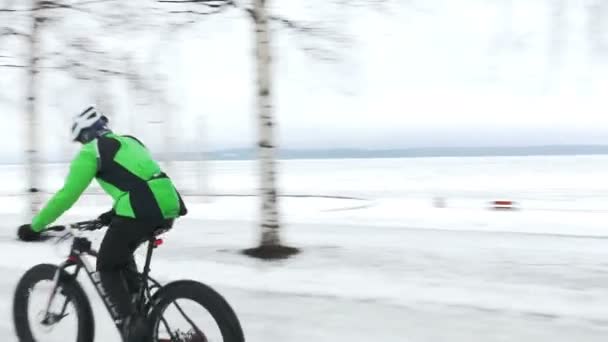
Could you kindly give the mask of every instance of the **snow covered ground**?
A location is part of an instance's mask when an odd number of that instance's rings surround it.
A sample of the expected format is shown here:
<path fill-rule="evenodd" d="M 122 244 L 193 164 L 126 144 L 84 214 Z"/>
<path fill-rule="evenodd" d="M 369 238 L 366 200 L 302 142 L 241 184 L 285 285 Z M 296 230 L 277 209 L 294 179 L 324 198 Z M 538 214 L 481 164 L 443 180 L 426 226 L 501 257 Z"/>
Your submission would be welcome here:
<path fill-rule="evenodd" d="M 287 243 L 303 248 L 303 254 L 286 261 L 268 263 L 245 258 L 237 252 L 256 243 L 257 202 L 254 197 L 187 197 L 191 213 L 165 236 L 165 243 L 156 253 L 152 272 L 164 282 L 187 277 L 207 282 L 227 297 L 241 319 L 248 341 L 414 341 L 605 341 L 608 331 L 608 211 L 604 207 L 608 194 L 607 182 L 602 181 L 608 169 L 608 157 L 533 157 L 529 158 L 432 158 L 402 160 L 326 161 L 283 161 L 281 184 L 285 193 L 353 196 L 360 199 L 340 199 L 305 197 L 285 198 L 281 203 Z M 14 286 L 22 273 L 35 263 L 60 261 L 67 250 L 47 244 L 24 244 L 14 240 L 15 227 L 23 220 L 20 213 L 24 205 L 22 196 L 16 196 L 21 178 L 17 167 L 0 168 L 3 178 L 14 177 L 15 183 L 7 184 L 0 205 L 4 229 L 0 230 L 0 273 L 0 330 L 6 342 L 15 340 L 10 313 Z M 255 190 L 254 165 L 248 162 L 215 162 L 209 165 L 209 181 L 215 193 L 249 194 Z M 109 202 L 101 196 L 89 195 L 61 221 L 90 218 L 106 208 Z M 97 341 L 118 341 L 104 311 L 96 308 Z M 498 212 L 486 209 L 489 201 L 502 198 L 519 201 L 522 210 Z M 62 165 L 49 168 L 49 191 L 61 183 Z M 190 167 L 175 171 L 179 183 L 187 187 L 196 173 Z M 447 208 L 434 208 L 432 197 L 444 196 Z M 90 235 L 98 243 L 100 233 Z"/>

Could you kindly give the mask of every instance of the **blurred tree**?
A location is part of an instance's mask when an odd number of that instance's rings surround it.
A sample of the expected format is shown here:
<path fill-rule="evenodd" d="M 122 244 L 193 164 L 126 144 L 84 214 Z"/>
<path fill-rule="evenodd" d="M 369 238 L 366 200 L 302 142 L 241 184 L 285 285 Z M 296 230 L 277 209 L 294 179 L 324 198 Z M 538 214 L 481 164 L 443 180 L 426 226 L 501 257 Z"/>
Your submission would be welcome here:
<path fill-rule="evenodd" d="M 26 131 L 26 169 L 30 208 L 29 215 L 36 213 L 41 204 L 40 144 L 39 140 L 41 120 L 40 111 L 41 74 L 44 70 L 63 72 L 78 80 L 85 80 L 93 83 L 102 109 L 112 110 L 112 97 L 109 90 L 113 77 L 123 79 L 140 94 L 145 94 L 151 99 L 163 98 L 158 95 L 162 86 L 153 78 L 151 69 L 139 66 L 137 62 L 137 47 L 124 44 L 112 44 L 112 42 L 129 35 L 133 37 L 136 33 L 156 28 L 165 29 L 157 23 L 162 14 L 149 5 L 150 1 L 138 0 L 126 2 L 115 0 L 37 0 L 25 1 L 2 0 L 0 6 L 0 68 L 13 68 L 22 69 L 27 77 L 25 84 L 25 99 L 24 103 Z M 92 22 L 96 23 L 98 27 L 90 27 Z"/>
<path fill-rule="evenodd" d="M 608 53 L 608 3 L 604 0 L 594 0 L 592 1 L 588 1 L 587 8 L 588 13 L 587 16 L 587 30 L 591 56 L 599 60 L 605 60 L 605 58 Z"/>
<path fill-rule="evenodd" d="M 41 69 L 67 70 L 75 79 L 96 80 L 99 97 L 106 100 L 111 97 L 104 94 L 112 77 L 125 78 L 137 92 L 143 90 L 153 99 L 166 97 L 166 75 L 137 71 L 137 60 L 140 55 L 135 38 L 131 50 L 120 49 L 108 42 L 112 38 L 125 39 L 125 35 L 134 38 L 136 32 L 155 32 L 169 28 L 169 32 L 174 32 L 188 25 L 199 21 L 198 17 L 216 14 L 229 9 L 239 10 L 252 20 L 256 46 L 257 95 L 258 149 L 261 180 L 261 208 L 262 214 L 260 246 L 246 252 L 261 257 L 281 257 L 297 253 L 297 249 L 283 246 L 279 234 L 280 223 L 277 199 L 276 166 L 275 120 L 272 106 L 271 47 L 271 22 L 299 35 L 297 40 L 303 50 L 318 59 L 333 61 L 337 60 L 334 47 L 346 42 L 345 37 L 325 27 L 324 22 L 310 22 L 291 19 L 285 16 L 268 13 L 268 0 L 255 0 L 251 2 L 232 0 L 158 0 L 154 2 L 139 0 L 126 1 L 112 0 L 32 0 L 28 2 L 5 0 L 0 5 L 0 14 L 10 14 L 10 20 L 3 20 L 0 29 L 0 38 L 14 36 L 27 41 L 27 58 L 14 57 L 0 67 L 23 68 L 28 74 L 26 106 L 27 128 L 27 156 L 28 184 L 31 196 L 31 211 L 35 212 L 41 202 L 38 196 L 39 182 L 38 130 L 39 122 L 38 107 Z M 102 34 L 78 30 L 68 24 L 61 32 L 61 43 L 52 53 L 42 46 L 42 33 L 66 23 L 65 16 L 72 18 L 74 13 L 83 14 L 100 22 Z M 341 6 L 383 5 L 388 0 L 336 0 L 320 3 Z M 168 115 L 170 105 L 166 99 L 158 106 Z M 306 38 L 326 42 L 330 44 L 311 44 Z M 171 22 L 166 17 L 168 11 L 179 19 Z M 103 106 L 111 109 L 111 104 L 106 102 Z M 30 21 L 29 27 L 21 24 Z M 4 51 L 0 49 L 0 55 L 4 56 Z M 163 4 L 160 8 L 153 4 Z"/>
<path fill-rule="evenodd" d="M 258 136 L 258 152 L 260 183 L 261 215 L 261 238 L 259 247 L 245 250 L 245 254 L 255 257 L 267 259 L 285 258 L 297 253 L 299 249 L 283 245 L 280 234 L 280 217 L 279 213 L 276 162 L 277 145 L 275 137 L 277 121 L 275 117 L 273 104 L 272 61 L 271 41 L 272 37 L 270 23 L 274 23 L 283 28 L 298 34 L 298 42 L 305 51 L 317 59 L 336 61 L 336 55 L 332 48 L 346 41 L 346 37 L 326 28 L 323 22 L 313 23 L 289 18 L 281 15 L 270 13 L 270 0 L 252 0 L 251 2 L 235 0 L 156 0 L 160 3 L 176 6 L 170 13 L 183 15 L 206 16 L 233 9 L 241 11 L 252 20 L 255 43 L 256 77 L 256 109 Z M 329 5 L 342 7 L 347 6 L 373 6 L 381 8 L 388 0 L 336 0 L 320 2 L 320 8 Z M 306 38 L 311 38 L 331 43 L 329 44 L 314 44 L 306 43 Z"/>
<path fill-rule="evenodd" d="M 8 1 L 0 10 L 5 17 L 10 16 L 9 20 L 2 19 L 3 26 L 0 30 L 0 37 L 18 37 L 26 40 L 28 53 L 24 60 L 11 56 L 19 62 L 0 65 L 2 67 L 25 68 L 27 73 L 25 108 L 26 124 L 26 154 L 28 189 L 30 196 L 30 211 L 35 212 L 39 208 L 41 199 L 39 195 L 39 180 L 38 141 L 39 131 L 38 108 L 40 63 L 41 61 L 40 32 L 46 19 L 45 10 L 56 7 L 54 2 L 50 1 L 33 0 L 25 7 L 16 7 L 14 1 Z M 21 24 L 15 19 L 23 13 L 30 20 L 29 26 Z"/>

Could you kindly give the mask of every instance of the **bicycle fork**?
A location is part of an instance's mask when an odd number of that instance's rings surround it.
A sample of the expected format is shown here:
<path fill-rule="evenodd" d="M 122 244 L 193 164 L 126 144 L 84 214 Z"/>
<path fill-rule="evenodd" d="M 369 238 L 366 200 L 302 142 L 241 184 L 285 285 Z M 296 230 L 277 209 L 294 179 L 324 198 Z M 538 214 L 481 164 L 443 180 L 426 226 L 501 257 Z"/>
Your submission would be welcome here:
<path fill-rule="evenodd" d="M 59 314 L 51 314 L 51 307 L 56 296 L 58 291 L 61 274 L 65 269 L 67 267 L 74 264 L 70 259 L 60 265 L 57 269 L 53 278 L 52 290 L 50 295 L 44 312 L 43 313 L 43 319 L 41 323 L 47 325 L 51 325 L 57 322 L 66 316 L 65 312 L 70 298 L 66 297 L 61 310 Z M 76 278 L 79 271 L 81 267 L 78 264 L 76 271 L 72 276 Z"/>

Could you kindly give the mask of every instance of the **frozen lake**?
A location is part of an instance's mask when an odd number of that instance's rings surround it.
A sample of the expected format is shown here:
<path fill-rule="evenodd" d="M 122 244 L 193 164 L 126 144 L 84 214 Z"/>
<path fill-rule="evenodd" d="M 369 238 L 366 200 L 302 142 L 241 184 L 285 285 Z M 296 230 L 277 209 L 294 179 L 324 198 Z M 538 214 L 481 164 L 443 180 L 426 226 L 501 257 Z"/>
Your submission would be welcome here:
<path fill-rule="evenodd" d="M 257 243 L 257 203 L 254 197 L 186 197 L 192 213 L 180 221 L 156 255 L 152 272 L 164 281 L 191 277 L 208 283 L 227 296 L 241 319 L 248 341 L 474 341 L 604 341 L 608 332 L 608 211 L 605 207 L 608 196 L 608 156 L 565 157 L 437 158 L 367 160 L 297 160 L 280 162 L 282 192 L 295 195 L 334 195 L 360 198 L 351 200 L 307 197 L 287 198 L 281 202 L 286 242 L 304 249 L 302 254 L 288 261 L 266 263 L 244 258 L 237 251 Z M 0 280 L 0 331 L 6 336 L 14 336 L 10 312 L 14 285 L 22 273 L 37 262 L 59 262 L 66 251 L 47 244 L 25 244 L 14 240 L 15 227 L 23 221 L 22 175 L 20 166 L 4 166 L 0 170 L 6 182 L 0 204 L 4 227 L 0 232 L 0 270 L 4 276 Z M 255 164 L 244 161 L 217 162 L 207 163 L 209 189 L 216 194 L 250 194 L 256 192 Z M 62 221 L 90 218 L 110 205 L 105 197 L 88 195 Z M 171 171 L 180 187 L 193 191 L 198 189 L 197 163 L 176 165 Z M 97 341 L 118 340 L 104 312 L 96 309 Z M 45 167 L 46 190 L 53 191 L 62 183 L 63 164 Z M 504 199 L 518 201 L 521 211 L 494 211 L 487 208 L 489 200 Z M 444 197 L 447 208 L 434 208 L 433 197 Z M 94 233 L 91 237 L 98 243 L 102 235 Z"/>

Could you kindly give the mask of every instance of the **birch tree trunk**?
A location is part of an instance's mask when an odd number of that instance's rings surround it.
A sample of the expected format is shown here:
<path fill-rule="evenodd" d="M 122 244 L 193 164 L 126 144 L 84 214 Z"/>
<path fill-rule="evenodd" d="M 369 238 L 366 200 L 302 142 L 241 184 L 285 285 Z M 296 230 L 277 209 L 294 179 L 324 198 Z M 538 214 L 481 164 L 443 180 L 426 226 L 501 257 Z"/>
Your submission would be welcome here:
<path fill-rule="evenodd" d="M 26 93 L 27 94 L 26 105 L 26 140 L 27 175 L 30 210 L 30 214 L 35 215 L 40 208 L 41 204 L 41 197 L 39 191 L 40 170 L 39 153 L 39 115 L 38 111 L 40 46 L 40 27 L 43 20 L 39 0 L 32 0 L 32 26 L 29 38 L 29 54 L 28 77 Z"/>
<path fill-rule="evenodd" d="M 257 119 L 259 139 L 258 146 L 258 153 L 260 177 L 261 220 L 260 224 L 261 232 L 260 247 L 245 250 L 245 254 L 262 259 L 278 259 L 285 258 L 298 253 L 298 249 L 282 245 L 280 234 L 280 222 L 276 176 L 276 163 L 275 159 L 276 149 L 274 132 L 275 122 L 272 104 L 272 75 L 271 71 L 272 60 L 270 50 L 270 34 L 267 10 L 267 0 L 254 0 L 254 8 L 251 13 L 255 23 L 257 90 Z"/>
<path fill-rule="evenodd" d="M 268 17 L 266 10 L 267 0 L 254 0 L 254 6 L 257 75 L 257 118 L 259 139 L 258 148 L 261 183 L 261 246 L 265 247 L 274 246 L 279 246 L 281 243 L 279 231 L 280 227 L 277 200 L 275 161 L 274 126 L 273 110 L 271 100 L 271 62 Z"/>

